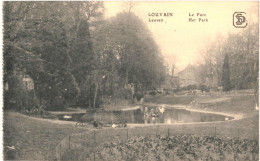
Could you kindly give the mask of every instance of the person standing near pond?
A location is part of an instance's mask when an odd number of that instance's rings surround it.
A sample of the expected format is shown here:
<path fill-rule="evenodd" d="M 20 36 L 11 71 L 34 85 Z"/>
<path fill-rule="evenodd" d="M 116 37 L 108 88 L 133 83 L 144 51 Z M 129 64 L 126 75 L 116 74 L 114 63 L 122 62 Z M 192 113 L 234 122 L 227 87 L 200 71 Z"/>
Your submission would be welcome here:
<path fill-rule="evenodd" d="M 154 124 L 156 123 L 157 115 L 155 109 L 151 109 L 150 116 L 151 114 L 151 121 L 150 122 Z"/>
<path fill-rule="evenodd" d="M 156 107 L 155 112 L 155 123 L 159 123 L 160 122 L 159 118 L 160 116 L 160 112 L 159 108 L 161 107 Z"/>
<path fill-rule="evenodd" d="M 159 107 L 159 119 L 158 117 L 159 122 L 163 122 L 164 120 L 163 121 L 165 109 L 165 105 L 163 105 Z"/>
<path fill-rule="evenodd" d="M 163 105 L 159 107 L 159 111 L 163 114 L 165 110 L 165 105 Z"/>
<path fill-rule="evenodd" d="M 150 116 L 149 114 L 148 107 L 145 107 L 144 112 L 144 123 L 147 124 Z"/>

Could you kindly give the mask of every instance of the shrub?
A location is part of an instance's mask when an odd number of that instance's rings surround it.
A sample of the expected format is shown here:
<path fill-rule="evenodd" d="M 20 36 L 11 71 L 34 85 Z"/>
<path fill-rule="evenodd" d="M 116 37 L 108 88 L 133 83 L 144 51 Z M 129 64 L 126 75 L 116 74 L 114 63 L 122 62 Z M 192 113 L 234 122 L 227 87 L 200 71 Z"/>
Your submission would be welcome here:
<path fill-rule="evenodd" d="M 45 107 L 41 105 L 39 106 L 33 106 L 28 108 L 27 106 L 27 108 L 23 108 L 20 112 L 26 115 L 35 117 L 39 117 L 44 118 L 46 114 L 47 116 L 48 114 L 47 110 L 46 112 L 46 107 Z"/>
<path fill-rule="evenodd" d="M 212 137 L 214 136 L 204 136 L 202 137 L 194 135 L 170 136 L 164 136 L 156 135 L 158 136 L 141 137 L 134 139 L 130 139 L 126 141 L 120 141 L 117 143 L 107 143 L 103 146 L 97 147 L 97 153 L 100 154 L 96 159 L 115 160 L 235 160 L 247 160 L 251 158 L 250 160 L 258 160 L 258 140 L 241 139 L 237 138 L 235 139 Z"/>
<path fill-rule="evenodd" d="M 199 87 L 199 91 L 200 89 L 203 93 L 203 91 L 208 92 L 209 92 L 209 87 L 208 87 L 205 85 L 200 85 Z"/>
<path fill-rule="evenodd" d="M 155 91 L 150 91 L 149 94 L 150 96 L 154 96 L 158 93 Z"/>
<path fill-rule="evenodd" d="M 137 100 L 140 101 L 140 99 L 144 97 L 144 94 L 142 92 L 138 91 L 136 92 L 134 93 L 136 94 L 134 94 Z"/>

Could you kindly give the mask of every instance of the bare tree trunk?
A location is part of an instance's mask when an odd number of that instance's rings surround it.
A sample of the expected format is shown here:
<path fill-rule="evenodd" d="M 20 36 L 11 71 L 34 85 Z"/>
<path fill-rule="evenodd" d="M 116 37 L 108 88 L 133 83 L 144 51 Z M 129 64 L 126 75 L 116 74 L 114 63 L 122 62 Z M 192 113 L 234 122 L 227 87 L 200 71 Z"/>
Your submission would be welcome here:
<path fill-rule="evenodd" d="M 133 85 L 133 88 L 131 84 L 131 97 L 133 105 L 135 102 L 134 101 L 135 87 Z"/>
<path fill-rule="evenodd" d="M 89 109 L 91 106 L 91 101 L 89 96 L 88 100 L 89 98 Z"/>
<path fill-rule="evenodd" d="M 93 108 L 97 107 L 96 106 L 96 101 L 97 95 L 99 84 L 97 81 L 96 86 L 94 95 Z"/>

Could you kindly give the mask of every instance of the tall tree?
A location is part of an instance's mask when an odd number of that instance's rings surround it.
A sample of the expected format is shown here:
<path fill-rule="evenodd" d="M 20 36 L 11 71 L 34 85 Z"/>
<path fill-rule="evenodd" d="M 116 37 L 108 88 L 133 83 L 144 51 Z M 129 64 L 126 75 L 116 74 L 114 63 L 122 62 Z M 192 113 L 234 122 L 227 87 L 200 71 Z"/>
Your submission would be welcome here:
<path fill-rule="evenodd" d="M 229 65 L 229 61 L 228 54 L 226 54 L 224 59 L 224 63 L 222 69 L 222 83 L 223 89 L 226 93 L 226 91 L 230 91 L 231 87 L 230 80 L 230 74 Z"/>
<path fill-rule="evenodd" d="M 135 89 L 138 90 L 137 87 L 142 91 L 160 84 L 161 78 L 164 76 L 165 70 L 162 57 L 157 45 L 152 38 L 151 34 L 143 22 L 134 14 L 130 11 L 126 11 L 118 14 L 105 22 L 92 33 L 93 39 L 93 46 L 95 54 L 98 58 L 99 68 L 99 79 L 95 82 L 104 83 L 99 86 L 104 93 L 116 97 L 116 95 L 125 96 L 124 94 L 116 94 L 123 92 L 123 88 L 130 89 L 134 89 L 129 84 L 136 85 Z"/>

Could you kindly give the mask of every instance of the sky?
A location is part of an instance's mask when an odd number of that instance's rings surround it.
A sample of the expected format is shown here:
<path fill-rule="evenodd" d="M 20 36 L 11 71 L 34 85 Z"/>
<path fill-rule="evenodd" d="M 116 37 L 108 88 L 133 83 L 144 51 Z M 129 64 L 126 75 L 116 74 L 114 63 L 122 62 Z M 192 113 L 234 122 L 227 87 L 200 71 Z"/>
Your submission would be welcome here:
<path fill-rule="evenodd" d="M 132 11 L 147 24 L 148 28 L 152 33 L 152 36 L 157 43 L 166 61 L 174 62 L 179 71 L 189 64 L 194 64 L 200 60 L 201 51 L 205 48 L 206 45 L 213 41 L 217 35 L 225 36 L 229 33 L 243 32 L 244 28 L 235 28 L 233 25 L 233 16 L 234 12 L 245 12 L 248 24 L 252 21 L 258 21 L 258 2 L 243 1 L 223 2 L 208 2 L 204 1 L 198 2 L 181 2 L 175 1 L 169 2 L 156 2 L 147 1 L 143 2 L 132 2 L 133 6 Z M 104 2 L 105 10 L 105 17 L 109 18 L 114 16 L 118 13 L 126 10 L 129 2 L 115 1 L 113 2 Z M 173 16 L 158 16 L 148 16 L 154 13 L 173 13 Z M 149 22 L 149 19 L 163 19 L 163 22 Z M 195 18 L 197 22 L 189 22 L 189 18 Z M 203 19 L 207 19 L 207 22 L 199 22 L 199 18 Z M 199 12 L 200 16 L 196 16 Z M 193 14 L 195 16 L 188 16 Z"/>

